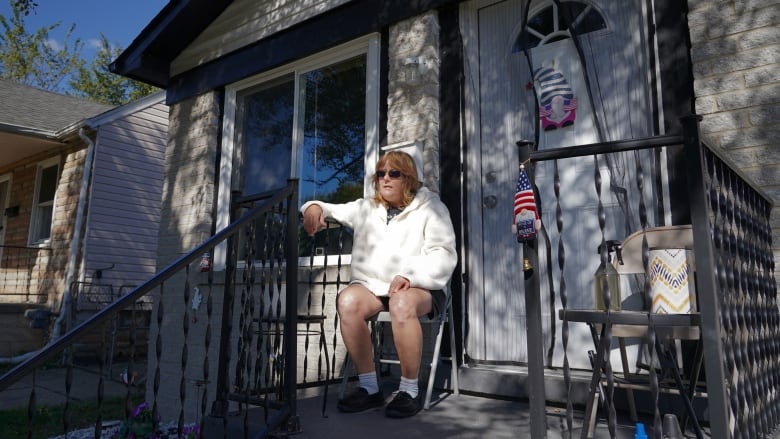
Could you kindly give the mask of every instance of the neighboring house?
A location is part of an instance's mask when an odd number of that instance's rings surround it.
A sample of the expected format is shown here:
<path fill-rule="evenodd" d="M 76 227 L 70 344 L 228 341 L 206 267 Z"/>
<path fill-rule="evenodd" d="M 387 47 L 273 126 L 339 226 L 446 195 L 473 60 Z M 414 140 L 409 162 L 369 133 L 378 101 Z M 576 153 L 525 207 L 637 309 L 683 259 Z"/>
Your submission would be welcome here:
<path fill-rule="evenodd" d="M 71 311 L 84 311 L 82 317 L 92 313 L 108 300 L 113 301 L 121 285 L 134 285 L 154 273 L 162 182 L 162 171 L 167 137 L 168 109 L 160 93 L 120 107 L 112 107 L 3 80 L 0 84 L 0 175 L 0 283 L 0 323 L 3 329 L 0 339 L 0 356 L 11 356 L 39 348 L 49 335 L 50 323 L 55 320 L 65 325 L 75 323 Z M 25 318 L 25 310 L 40 309 L 46 311 L 39 322 Z M 99 288 L 84 288 L 99 283 Z"/>
<path fill-rule="evenodd" d="M 524 379 L 526 321 L 522 302 L 523 278 L 519 248 L 509 230 L 518 159 L 515 141 L 534 138 L 539 124 L 538 147 L 542 149 L 681 133 L 680 119 L 695 110 L 704 117 L 705 141 L 731 158 L 770 195 L 780 202 L 780 155 L 778 151 L 778 18 L 769 2 L 761 2 L 642 0 L 533 1 L 499 0 L 389 2 L 380 0 L 256 1 L 171 0 L 110 67 L 114 72 L 164 88 L 172 110 L 163 209 L 158 267 L 162 267 L 227 224 L 231 190 L 250 195 L 283 186 L 288 177 L 299 177 L 301 200 L 369 191 L 374 164 L 384 147 L 404 146 L 421 160 L 425 185 L 440 192 L 455 222 L 462 261 L 453 279 L 461 336 L 458 342 L 468 366 L 462 370 L 462 389 L 516 396 L 523 388 L 495 379 L 510 368 L 513 379 Z M 584 189 L 577 205 L 563 207 L 574 236 L 566 253 L 570 292 L 571 305 L 592 306 L 592 275 L 598 264 L 599 226 L 583 216 L 597 208 L 597 200 Z M 661 185 L 646 189 L 654 209 L 650 225 L 690 223 L 682 157 L 666 154 L 647 158 L 647 169 L 664 177 Z M 168 344 L 180 344 L 181 332 L 176 330 L 183 312 L 177 298 L 166 296 L 166 321 L 160 331 Z M 621 238 L 629 234 L 620 229 L 626 208 L 613 193 L 605 195 L 610 236 Z M 552 228 L 552 169 L 540 167 L 535 178 Z M 560 171 L 593 189 L 592 164 L 573 163 Z M 178 383 L 163 372 L 161 398 L 176 397 Z M 776 207 L 772 216 L 775 260 L 780 252 L 780 216 Z M 573 367 L 590 368 L 585 350 L 570 355 Z M 202 350 L 193 324 L 188 345 L 191 356 Z M 623 183 L 632 202 L 634 182 L 630 168 Z M 549 78 L 564 77 L 563 91 L 546 87 Z M 555 312 L 546 315 L 546 338 L 555 327 Z M 564 22 L 576 20 L 577 48 Z M 578 328 L 572 338 L 589 341 L 586 329 Z M 623 170 L 606 163 L 603 170 L 616 177 Z M 174 365 L 178 358 L 172 353 L 160 361 Z M 215 269 L 221 268 L 220 255 L 215 255 Z M 551 366 L 561 367 L 559 353 Z M 504 367 L 479 369 L 480 364 Z M 538 107 L 542 124 L 534 119 Z"/>

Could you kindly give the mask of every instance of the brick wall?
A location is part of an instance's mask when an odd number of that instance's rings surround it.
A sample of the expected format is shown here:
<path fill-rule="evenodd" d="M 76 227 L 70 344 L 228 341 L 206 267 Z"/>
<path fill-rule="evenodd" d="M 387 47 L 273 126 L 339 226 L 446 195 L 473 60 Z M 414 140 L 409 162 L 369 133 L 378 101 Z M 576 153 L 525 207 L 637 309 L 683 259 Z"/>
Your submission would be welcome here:
<path fill-rule="evenodd" d="M 689 21 L 691 37 L 696 113 L 704 117 L 700 128 L 708 144 L 723 151 L 734 163 L 742 173 L 754 181 L 775 203 L 771 219 L 773 230 L 773 246 L 776 266 L 780 258 L 780 52 L 780 8 L 777 0 L 689 0 Z M 775 275 L 780 283 L 780 270 L 775 270 Z"/>
<path fill-rule="evenodd" d="M 14 164 L 3 172 L 11 173 L 11 187 L 9 201 L 9 206 L 19 206 L 19 215 L 8 218 L 4 244 L 11 246 L 26 247 L 28 244 L 38 163 L 53 157 L 60 157 L 60 176 L 55 196 L 55 207 L 51 238 L 44 250 L 39 251 L 15 249 L 15 257 L 24 259 L 26 271 L 22 277 L 14 276 L 13 272 L 20 274 L 18 261 L 14 261 L 15 269 L 4 268 L 0 275 L 3 280 L 2 296 L 0 301 L 8 303 L 28 302 L 35 303 L 47 303 L 56 307 L 65 289 L 64 281 L 66 273 L 78 204 L 79 193 L 82 183 L 86 147 L 77 139 L 72 146 L 30 157 Z M 25 294 L 18 293 L 17 285 L 22 285 Z"/>
<path fill-rule="evenodd" d="M 9 206 L 19 206 L 19 211 L 17 216 L 7 218 L 7 225 L 5 237 L 5 245 L 26 246 L 28 242 L 29 227 L 36 173 L 36 162 L 30 161 L 20 163 L 11 170 L 12 175 L 11 180 L 11 190 L 9 200 Z"/>

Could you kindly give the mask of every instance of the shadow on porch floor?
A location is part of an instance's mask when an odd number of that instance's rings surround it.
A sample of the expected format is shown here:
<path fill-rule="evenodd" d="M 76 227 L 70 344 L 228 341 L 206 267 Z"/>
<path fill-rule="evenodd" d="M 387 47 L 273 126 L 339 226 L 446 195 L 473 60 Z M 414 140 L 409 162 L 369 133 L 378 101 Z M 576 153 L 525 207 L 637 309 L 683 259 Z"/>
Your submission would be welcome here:
<path fill-rule="evenodd" d="M 493 398 L 470 394 L 454 395 L 442 392 L 439 400 L 433 403 L 430 410 L 421 412 L 414 417 L 400 420 L 387 418 L 381 409 L 354 414 L 346 414 L 336 411 L 338 385 L 329 388 L 325 417 L 322 413 L 322 396 L 319 389 L 307 389 L 301 392 L 297 404 L 301 432 L 288 435 L 292 439 L 384 439 L 447 438 L 470 439 L 483 438 L 500 439 L 531 438 L 528 402 Z M 565 408 L 547 407 L 547 438 L 552 439 L 567 437 Z M 620 414 L 615 438 L 634 438 L 635 426 L 626 415 Z M 255 408 L 249 411 L 250 436 L 262 429 L 263 409 Z M 245 417 L 237 415 L 229 420 L 227 437 L 243 437 L 242 425 Z M 211 419 L 206 426 L 206 439 L 223 437 L 221 420 Z M 576 411 L 571 437 L 580 438 L 582 413 Z M 596 430 L 595 438 L 610 438 L 605 420 L 600 420 Z M 382 390 L 388 402 L 397 386 L 388 385 Z M 652 437 L 651 420 L 645 422 L 648 437 Z M 286 437 L 283 433 L 271 437 Z M 434 399 L 440 393 L 435 390 Z M 685 438 L 696 436 L 690 433 Z M 269 419 L 275 413 L 269 412 Z"/>

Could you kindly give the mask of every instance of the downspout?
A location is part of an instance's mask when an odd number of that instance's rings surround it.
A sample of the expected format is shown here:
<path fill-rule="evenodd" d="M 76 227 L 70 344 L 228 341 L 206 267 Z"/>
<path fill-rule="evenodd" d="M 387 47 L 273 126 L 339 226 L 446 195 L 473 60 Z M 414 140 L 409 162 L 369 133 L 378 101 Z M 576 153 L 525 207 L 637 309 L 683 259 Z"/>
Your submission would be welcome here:
<path fill-rule="evenodd" d="M 87 201 L 86 191 L 91 177 L 93 160 L 95 149 L 94 141 L 86 135 L 84 127 L 79 129 L 79 136 L 87 143 L 88 147 L 84 167 L 84 173 L 77 206 L 77 215 L 74 227 L 75 227 L 73 238 L 71 244 L 70 252 L 63 296 L 60 305 L 60 311 L 57 318 L 54 323 L 52 333 L 47 345 L 58 339 L 61 334 L 61 327 L 66 318 L 70 317 L 71 299 L 70 283 L 71 284 L 75 275 L 76 263 L 84 218 L 84 212 Z M 40 351 L 34 351 L 13 357 L 0 357 L 0 364 L 18 364 L 37 354 Z"/>
<path fill-rule="evenodd" d="M 77 259 L 81 242 L 81 236 L 83 227 L 85 208 L 87 204 L 87 192 L 92 173 L 92 165 L 95 152 L 95 143 L 93 139 L 87 136 L 85 128 L 81 127 L 79 130 L 79 135 L 88 145 L 87 153 L 85 159 L 84 169 L 77 207 L 77 214 L 74 226 L 73 238 L 71 242 L 67 273 L 65 280 L 65 287 L 62 299 L 60 305 L 60 312 L 54 324 L 53 331 L 50 340 L 52 341 L 57 340 L 60 336 L 61 328 L 66 319 L 70 317 L 72 296 L 70 286 L 74 280 L 77 263 Z"/>

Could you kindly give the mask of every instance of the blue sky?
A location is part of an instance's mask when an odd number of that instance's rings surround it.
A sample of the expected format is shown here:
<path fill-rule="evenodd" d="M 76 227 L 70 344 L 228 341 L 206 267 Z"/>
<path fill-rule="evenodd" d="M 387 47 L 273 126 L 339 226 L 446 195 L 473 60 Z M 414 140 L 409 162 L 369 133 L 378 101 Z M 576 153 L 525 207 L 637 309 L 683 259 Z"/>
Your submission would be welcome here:
<path fill-rule="evenodd" d="M 157 13 L 167 4 L 168 0 L 35 0 L 38 5 L 35 11 L 24 17 L 25 27 L 28 33 L 33 33 L 40 28 L 61 21 L 61 25 L 49 34 L 60 45 L 70 24 L 75 24 L 75 28 L 70 39 L 71 43 L 76 38 L 80 38 L 84 44 L 82 51 L 84 59 L 90 60 L 96 51 L 96 44 L 102 32 L 113 46 L 120 45 L 123 49 L 128 47 Z M 11 0 L 0 0 L 0 14 L 6 17 L 11 17 Z"/>

